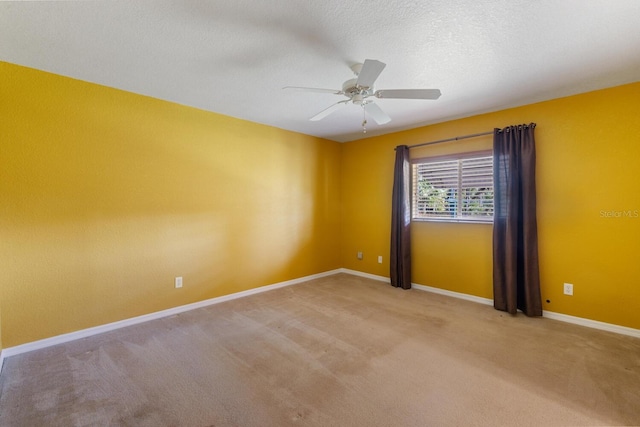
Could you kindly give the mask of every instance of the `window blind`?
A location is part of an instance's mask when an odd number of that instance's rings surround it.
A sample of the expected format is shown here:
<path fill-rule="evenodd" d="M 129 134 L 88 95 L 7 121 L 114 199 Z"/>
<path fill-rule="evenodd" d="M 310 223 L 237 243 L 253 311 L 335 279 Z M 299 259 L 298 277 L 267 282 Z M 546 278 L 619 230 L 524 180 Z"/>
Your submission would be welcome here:
<path fill-rule="evenodd" d="M 474 157 L 464 156 L 463 158 L 440 160 L 422 159 L 414 163 L 412 173 L 413 181 L 412 219 L 435 219 L 457 221 L 470 221 L 491 222 L 493 217 L 493 156 L 485 154 Z"/>

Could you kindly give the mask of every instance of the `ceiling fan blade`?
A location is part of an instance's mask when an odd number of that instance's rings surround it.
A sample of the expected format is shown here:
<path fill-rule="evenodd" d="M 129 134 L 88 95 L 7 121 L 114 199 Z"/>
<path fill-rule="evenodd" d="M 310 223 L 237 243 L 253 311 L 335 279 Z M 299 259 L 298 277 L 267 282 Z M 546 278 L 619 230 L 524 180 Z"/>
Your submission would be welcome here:
<path fill-rule="evenodd" d="M 328 93 L 340 95 L 344 93 L 340 90 L 330 89 L 319 88 L 301 87 L 288 86 L 286 86 L 281 89 L 285 89 L 305 92 L 324 93 Z"/>
<path fill-rule="evenodd" d="M 428 99 L 433 100 L 438 99 L 441 95 L 441 91 L 438 89 L 393 89 L 389 90 L 380 90 L 376 91 L 374 95 L 378 98 L 395 99 Z"/>
<path fill-rule="evenodd" d="M 366 59 L 358 75 L 356 85 L 365 88 L 371 88 L 378 77 L 383 70 L 385 68 L 386 64 L 379 61 L 375 60 Z"/>
<path fill-rule="evenodd" d="M 364 107 L 366 112 L 378 125 L 388 123 L 391 119 L 377 104 L 373 103 L 367 103 Z"/>
<path fill-rule="evenodd" d="M 344 101 L 340 101 L 337 103 L 332 105 L 314 116 L 309 119 L 311 121 L 318 121 L 322 119 L 331 114 L 345 105 L 347 105 L 345 104 L 351 100 L 342 100 Z"/>

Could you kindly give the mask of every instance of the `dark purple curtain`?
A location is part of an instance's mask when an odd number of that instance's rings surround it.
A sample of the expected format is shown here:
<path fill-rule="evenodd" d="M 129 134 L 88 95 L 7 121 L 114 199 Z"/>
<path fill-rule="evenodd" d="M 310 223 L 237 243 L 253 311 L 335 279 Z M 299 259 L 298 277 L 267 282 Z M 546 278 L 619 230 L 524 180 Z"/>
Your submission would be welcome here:
<path fill-rule="evenodd" d="M 494 201 L 495 205 L 493 233 L 493 271 L 494 305 L 496 309 L 515 314 L 518 308 L 529 316 L 542 316 L 542 309 L 539 278 L 535 178 L 535 167 L 536 161 L 534 131 L 535 123 L 527 125 L 510 126 L 503 129 L 494 129 L 493 153 L 494 157 Z"/>
<path fill-rule="evenodd" d="M 405 145 L 396 147 L 396 154 L 392 200 L 392 219 L 390 265 L 390 271 L 391 285 L 405 289 L 411 289 L 411 260 L 410 237 L 410 224 L 411 214 L 410 210 L 411 180 L 411 175 L 409 155 L 409 148 Z"/>

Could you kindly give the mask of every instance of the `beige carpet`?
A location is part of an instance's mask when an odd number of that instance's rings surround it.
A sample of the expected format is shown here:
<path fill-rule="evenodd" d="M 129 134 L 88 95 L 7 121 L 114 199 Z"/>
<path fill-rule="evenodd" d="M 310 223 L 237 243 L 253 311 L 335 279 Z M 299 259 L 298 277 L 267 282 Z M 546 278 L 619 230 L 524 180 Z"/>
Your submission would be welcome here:
<path fill-rule="evenodd" d="M 402 291 L 380 282 L 341 274 L 216 305 L 62 345 L 8 358 L 0 378 L 0 426 L 277 426 L 300 425 L 309 426 L 640 425 L 640 340 L 550 320 L 511 316 L 482 305 L 415 290 Z"/>

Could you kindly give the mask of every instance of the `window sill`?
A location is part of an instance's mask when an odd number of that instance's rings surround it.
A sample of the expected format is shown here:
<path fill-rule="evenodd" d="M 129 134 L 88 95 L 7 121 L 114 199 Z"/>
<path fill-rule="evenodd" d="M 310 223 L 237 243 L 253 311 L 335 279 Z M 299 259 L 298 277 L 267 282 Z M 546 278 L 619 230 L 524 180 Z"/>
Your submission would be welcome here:
<path fill-rule="evenodd" d="M 412 218 L 411 222 L 426 222 L 449 223 L 463 223 L 482 224 L 493 225 L 493 218 L 489 220 L 479 219 L 472 219 L 450 218 Z"/>

